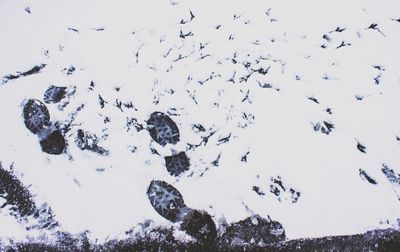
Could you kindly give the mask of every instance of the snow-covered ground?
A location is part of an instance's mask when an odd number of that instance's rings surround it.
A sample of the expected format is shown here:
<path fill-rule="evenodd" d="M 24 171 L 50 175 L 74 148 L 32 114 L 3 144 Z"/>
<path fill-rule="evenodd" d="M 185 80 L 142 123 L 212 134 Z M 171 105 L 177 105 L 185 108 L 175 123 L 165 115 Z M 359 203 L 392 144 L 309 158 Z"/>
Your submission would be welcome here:
<path fill-rule="evenodd" d="M 122 239 L 127 231 L 146 220 L 152 220 L 159 225 L 173 225 L 153 209 L 145 192 L 153 179 L 167 181 L 179 190 L 190 207 L 208 212 L 217 224 L 222 220 L 233 223 L 255 214 L 281 222 L 289 239 L 363 233 L 369 229 L 398 228 L 400 216 L 400 4 L 397 0 L 377 1 L 321 1 L 315 0 L 293 1 L 193 1 L 174 0 L 152 1 L 102 1 L 2 0 L 0 4 L 0 162 L 7 171 L 11 165 L 17 177 L 28 188 L 37 205 L 47 204 L 51 208 L 62 231 L 77 234 L 89 230 L 88 237 L 101 242 L 113 238 Z M 50 155 L 42 151 L 37 137 L 25 127 L 22 109 L 28 98 L 43 100 L 44 93 L 51 85 L 68 87 L 71 94 L 59 103 L 47 105 L 53 122 L 72 123 L 64 138 L 68 145 L 63 155 Z M 146 129 L 146 122 L 153 111 L 167 112 L 179 127 L 181 141 L 176 145 L 161 146 L 154 142 Z M 9 207 L 0 208 L 0 236 L 3 242 L 41 236 L 42 230 L 25 230 L 26 223 L 16 219 Z M 190 160 L 190 169 L 177 178 L 170 175 L 165 167 L 164 157 L 178 151 L 185 151 Z M 104 151 L 103 155 L 79 148 L 75 142 L 79 129 L 96 135 Z M 36 66 L 44 66 L 39 72 L 10 80 L 9 76 L 26 72 Z"/>

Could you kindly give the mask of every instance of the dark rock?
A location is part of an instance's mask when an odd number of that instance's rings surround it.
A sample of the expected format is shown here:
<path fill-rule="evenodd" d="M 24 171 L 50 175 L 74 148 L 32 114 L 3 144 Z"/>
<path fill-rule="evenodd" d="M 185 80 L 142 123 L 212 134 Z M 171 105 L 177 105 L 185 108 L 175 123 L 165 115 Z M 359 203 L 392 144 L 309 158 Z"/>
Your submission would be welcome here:
<path fill-rule="evenodd" d="M 34 99 L 30 99 L 24 106 L 23 111 L 24 122 L 26 127 L 33 133 L 36 134 L 43 130 L 45 128 L 50 125 L 50 115 L 48 110 L 45 104 L 38 100 Z"/>
<path fill-rule="evenodd" d="M 280 223 L 275 221 L 269 220 L 263 218 L 258 215 L 254 215 L 243 220 L 235 223 L 227 227 L 225 232 L 220 239 L 221 246 L 228 248 L 240 247 L 242 248 L 248 246 L 258 247 L 263 244 L 271 244 L 284 241 L 286 237 L 284 228 Z"/>
<path fill-rule="evenodd" d="M 178 176 L 189 169 L 190 163 L 188 158 L 185 152 L 181 152 L 179 153 L 171 156 L 167 156 L 165 157 L 166 167 L 169 173 L 173 176 Z"/>
<path fill-rule="evenodd" d="M 204 245 L 209 248 L 213 246 L 217 237 L 217 232 L 216 227 L 214 222 L 209 214 L 203 211 L 193 210 L 186 214 L 183 220 L 181 225 L 182 229 L 186 231 L 187 233 L 195 238 Z"/>
<path fill-rule="evenodd" d="M 173 120 L 167 115 L 161 112 L 155 112 L 151 114 L 151 115 L 147 123 L 149 130 L 151 136 L 154 141 L 163 146 L 167 144 L 176 144 L 180 139 L 179 129 Z"/>
<path fill-rule="evenodd" d="M 176 188 L 169 184 L 163 181 L 159 181 L 153 180 L 150 184 L 147 191 L 147 195 L 153 208 L 162 216 L 167 219 L 173 222 L 180 221 L 184 213 L 188 211 L 188 209 L 185 204 L 182 196 Z"/>
<path fill-rule="evenodd" d="M 63 153 L 65 149 L 66 146 L 64 138 L 60 130 L 55 130 L 45 138 L 40 141 L 40 144 L 43 152 L 45 152 L 49 154 L 58 155 Z"/>
<path fill-rule="evenodd" d="M 44 95 L 44 102 L 47 103 L 56 103 L 63 99 L 66 95 L 66 87 L 59 87 L 52 85 L 46 90 L 46 91 Z"/>

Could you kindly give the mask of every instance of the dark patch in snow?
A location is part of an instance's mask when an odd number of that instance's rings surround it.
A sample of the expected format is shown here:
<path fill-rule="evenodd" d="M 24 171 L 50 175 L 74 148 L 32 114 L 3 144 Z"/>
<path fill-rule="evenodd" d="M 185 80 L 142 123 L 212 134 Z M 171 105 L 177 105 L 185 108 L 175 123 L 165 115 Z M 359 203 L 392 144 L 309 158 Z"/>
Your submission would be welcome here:
<path fill-rule="evenodd" d="M 223 153 L 219 153 L 216 159 L 210 163 L 214 166 L 219 166 L 219 161 L 221 157 L 221 154 Z"/>
<path fill-rule="evenodd" d="M 340 33 L 346 30 L 346 28 L 337 27 L 335 30 L 329 32 L 329 33 L 333 33 L 336 32 Z"/>
<path fill-rule="evenodd" d="M 76 68 L 75 67 L 71 65 L 72 66 L 67 67 L 69 68 L 65 68 L 61 71 L 63 72 L 67 75 L 71 75 L 75 72 Z"/>
<path fill-rule="evenodd" d="M 81 130 L 83 129 L 78 129 L 76 139 L 75 137 L 75 142 L 78 147 L 82 150 L 88 150 L 92 152 L 96 153 L 100 155 L 105 156 L 109 155 L 109 151 L 107 150 L 102 147 L 98 146 L 99 140 L 99 139 L 96 135 L 86 131 Z"/>
<path fill-rule="evenodd" d="M 156 149 L 152 147 L 150 147 L 151 154 L 160 156 L 160 155 Z"/>
<path fill-rule="evenodd" d="M 260 189 L 261 188 L 257 186 L 253 186 L 252 188 L 253 192 L 254 190 L 258 195 L 263 196 L 266 194 Z"/>
<path fill-rule="evenodd" d="M 137 119 L 132 117 L 127 117 L 127 121 L 125 127 L 127 130 L 127 132 L 130 132 L 133 127 L 137 130 L 135 131 L 138 132 L 144 129 L 144 126 L 142 124 L 138 123 Z"/>
<path fill-rule="evenodd" d="M 195 133 L 204 132 L 206 131 L 204 127 L 200 124 L 193 124 L 192 127 L 192 129 Z"/>
<path fill-rule="evenodd" d="M 400 174 L 397 174 L 394 170 L 390 168 L 385 164 L 383 164 L 382 171 L 391 184 L 400 202 Z"/>
<path fill-rule="evenodd" d="M 250 72 L 250 73 L 239 78 L 239 81 L 240 83 L 245 82 L 246 83 L 253 74 L 255 72 Z"/>
<path fill-rule="evenodd" d="M 192 149 L 196 149 L 196 148 L 201 146 L 202 145 L 206 146 L 209 140 L 217 131 L 213 130 L 210 129 L 209 134 L 205 136 L 201 136 L 202 140 L 199 144 L 193 144 L 189 143 L 187 144 L 189 149 L 191 150 Z"/>
<path fill-rule="evenodd" d="M 276 176 L 278 177 L 272 177 L 271 180 L 272 184 L 270 184 L 270 192 L 275 195 L 280 202 L 285 201 L 290 199 L 291 203 L 296 203 L 300 197 L 301 193 L 292 188 L 288 188 L 284 185 L 282 180 L 280 176 Z"/>
<path fill-rule="evenodd" d="M 268 74 L 268 72 L 271 67 L 270 66 L 266 68 L 265 69 L 261 67 L 257 69 L 253 69 L 253 72 L 260 73 L 258 74 L 264 75 Z"/>
<path fill-rule="evenodd" d="M 323 39 L 327 41 L 327 42 L 331 42 L 332 40 L 328 35 L 324 34 L 323 37 Z"/>
<path fill-rule="evenodd" d="M 381 65 L 373 65 L 372 67 L 380 71 L 385 71 L 385 67 Z"/>
<path fill-rule="evenodd" d="M 181 30 L 180 29 L 180 33 L 179 37 L 183 39 L 186 39 L 187 37 L 194 36 L 194 34 L 190 31 L 186 33 L 185 33 Z"/>
<path fill-rule="evenodd" d="M 230 133 L 228 136 L 219 138 L 217 141 L 218 141 L 217 144 L 218 145 L 219 145 L 229 142 L 230 138 L 232 134 Z"/>
<path fill-rule="evenodd" d="M 122 108 L 122 101 L 121 101 L 118 99 L 116 99 L 115 102 L 115 104 L 113 104 L 115 107 L 120 108 L 118 109 L 122 112 L 124 112 Z"/>
<path fill-rule="evenodd" d="M 332 123 L 327 121 L 323 121 L 324 126 L 322 127 L 321 128 L 321 132 L 325 134 L 329 135 L 329 134 L 332 130 L 333 129 L 335 128 L 333 124 Z"/>
<path fill-rule="evenodd" d="M 259 86 L 262 88 L 272 88 L 272 85 L 269 83 L 265 83 L 267 82 L 262 83 L 258 81 Z"/>
<path fill-rule="evenodd" d="M 247 150 L 246 154 L 241 157 L 241 162 L 243 162 L 247 163 L 248 154 L 249 156 L 250 152 L 248 151 Z"/>
<path fill-rule="evenodd" d="M 106 103 L 109 103 L 107 102 L 103 99 L 101 95 L 98 95 L 99 103 L 101 109 L 103 109 Z"/>
<path fill-rule="evenodd" d="M 190 18 L 191 19 L 187 20 L 182 19 L 180 22 L 180 24 L 185 24 L 191 22 L 195 17 L 195 16 L 190 9 L 189 13 L 190 11 Z"/>
<path fill-rule="evenodd" d="M 68 30 L 71 31 L 78 33 L 79 33 L 79 30 L 74 28 L 69 27 Z"/>
<path fill-rule="evenodd" d="M 386 35 L 382 32 L 378 26 L 378 25 L 377 23 L 373 23 L 368 27 L 365 29 L 370 29 L 378 31 L 380 34 L 386 37 Z"/>
<path fill-rule="evenodd" d="M 328 135 L 330 134 L 335 127 L 334 128 L 334 124 L 328 121 L 322 121 L 322 123 L 318 122 L 315 124 L 312 123 L 314 131 L 321 131 L 321 133 Z"/>
<path fill-rule="evenodd" d="M 375 185 L 377 184 L 376 180 L 375 180 L 369 176 L 366 172 L 367 171 L 365 171 L 361 169 L 359 169 L 359 174 L 362 179 L 365 180 L 369 183 Z"/>
<path fill-rule="evenodd" d="M 33 68 L 25 72 L 18 72 L 15 74 L 10 74 L 3 77 L 0 83 L 0 84 L 4 84 L 11 80 L 14 80 L 19 78 L 24 77 L 35 74 L 39 73 L 44 67 L 45 69 L 46 64 L 43 64 L 35 66 Z"/>
<path fill-rule="evenodd" d="M 357 143 L 357 148 L 360 152 L 365 153 L 366 153 L 366 147 L 360 143 L 358 141 Z"/>
<path fill-rule="evenodd" d="M 356 95 L 355 98 L 359 101 L 363 100 L 365 97 L 360 95 Z"/>
<path fill-rule="evenodd" d="M 374 83 L 377 85 L 379 85 L 381 81 L 380 80 L 380 79 L 382 75 L 381 73 L 379 74 L 375 77 L 372 79 L 374 79 Z"/>
<path fill-rule="evenodd" d="M 341 44 L 336 47 L 336 49 L 338 49 L 342 47 L 349 46 L 351 46 L 351 43 L 350 43 L 343 41 L 342 40 Z"/>
<path fill-rule="evenodd" d="M 78 113 L 85 107 L 83 103 L 76 108 L 76 110 L 68 115 L 68 119 L 63 122 L 56 122 L 54 123 L 54 127 L 61 130 L 63 134 L 64 135 L 72 129 L 73 123 L 74 122 L 76 118 Z"/>
<path fill-rule="evenodd" d="M 137 111 L 137 110 L 134 106 L 132 101 L 127 102 L 123 103 L 123 106 L 127 109 L 133 109 Z"/>
<path fill-rule="evenodd" d="M 173 62 L 177 62 L 184 59 L 189 57 L 189 55 L 182 56 L 180 53 L 178 56 L 179 57 L 174 60 L 173 61 Z"/>
<path fill-rule="evenodd" d="M 95 85 L 93 81 L 92 80 L 89 86 L 89 90 L 92 91 L 94 90 Z"/>
<path fill-rule="evenodd" d="M 307 97 L 308 99 L 318 104 L 319 104 L 319 103 L 318 99 L 312 96 L 311 97 Z"/>
<path fill-rule="evenodd" d="M 210 75 L 210 76 L 203 80 L 199 80 L 198 82 L 201 86 L 202 85 L 211 80 L 215 78 L 219 78 L 222 76 L 219 74 L 214 73 L 216 72 L 212 72 Z"/>
<path fill-rule="evenodd" d="M 99 28 L 94 28 L 95 31 L 103 31 L 106 29 L 103 27 L 97 27 Z"/>
<path fill-rule="evenodd" d="M 250 90 L 247 90 L 245 97 L 243 98 L 241 102 L 247 102 L 251 104 L 252 102 L 252 100 L 250 98 Z M 241 92 L 243 92 L 242 89 Z"/>

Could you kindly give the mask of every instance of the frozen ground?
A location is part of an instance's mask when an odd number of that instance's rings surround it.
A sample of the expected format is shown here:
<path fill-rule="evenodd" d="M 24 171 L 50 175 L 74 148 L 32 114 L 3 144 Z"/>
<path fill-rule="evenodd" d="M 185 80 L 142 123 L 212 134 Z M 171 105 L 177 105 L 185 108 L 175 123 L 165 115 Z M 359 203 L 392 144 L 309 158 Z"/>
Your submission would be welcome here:
<path fill-rule="evenodd" d="M 400 16 L 398 1 L 316 1 L 186 1 L 174 0 L 152 1 L 4 1 L 0 2 L 0 159 L 2 168 L 25 188 L 35 208 L 21 214 L 21 208 L 6 200 L 10 192 L 0 188 L 0 243 L 53 241 L 60 232 L 76 235 L 85 233 L 90 242 L 98 243 L 127 238 L 143 231 L 143 223 L 151 222 L 150 227 L 173 228 L 176 240 L 191 242 L 193 238 L 154 211 L 146 193 L 151 180 L 167 181 L 181 192 L 187 206 L 208 212 L 219 229 L 253 216 L 282 223 L 287 239 L 359 234 L 378 229 L 399 229 L 400 207 Z M 60 155 L 51 155 L 42 151 L 38 138 L 24 126 L 23 106 L 30 99 L 45 100 L 44 94 L 51 85 L 68 88 L 61 102 L 47 104 L 51 121 L 61 126 L 66 145 L 66 151 Z M 169 114 L 180 130 L 180 143 L 162 146 L 154 141 L 147 130 L 147 120 L 155 110 Z M 176 178 L 167 171 L 164 157 L 184 151 L 190 160 L 190 168 Z M 42 210 L 47 214 L 38 219 L 29 215 Z M 82 142 L 81 135 L 90 136 Z"/>

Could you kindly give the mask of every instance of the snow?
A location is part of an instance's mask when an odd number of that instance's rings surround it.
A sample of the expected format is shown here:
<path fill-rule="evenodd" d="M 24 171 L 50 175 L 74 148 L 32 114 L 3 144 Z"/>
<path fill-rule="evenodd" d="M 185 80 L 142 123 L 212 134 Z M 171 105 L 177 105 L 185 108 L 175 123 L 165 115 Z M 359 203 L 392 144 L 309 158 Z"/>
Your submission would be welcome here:
<path fill-rule="evenodd" d="M 22 182 L 28 186 L 38 205 L 45 202 L 51 207 L 63 231 L 76 234 L 89 230 L 91 239 L 100 241 L 123 236 L 124 232 L 149 218 L 162 225 L 172 225 L 152 208 L 146 194 L 148 186 L 153 179 L 166 181 L 181 191 L 187 206 L 208 211 L 215 221 L 225 219 L 229 222 L 239 221 L 253 214 L 269 217 L 283 224 L 288 239 L 360 233 L 376 228 L 397 227 L 400 216 L 400 203 L 394 187 L 381 171 L 383 164 L 387 164 L 396 174 L 400 174 L 400 143 L 395 138 L 400 135 L 399 98 L 400 91 L 399 22 L 392 20 L 400 18 L 398 1 L 336 1 L 329 3 L 314 0 L 300 1 L 255 1 L 248 3 L 237 1 L 53 1 L 7 1 L 0 2 L 0 77 L 26 71 L 39 64 L 47 64 L 40 73 L 11 80 L 0 86 L 0 113 L 2 117 L 0 132 L 0 159 L 5 169 L 12 164 Z M 39 141 L 24 125 L 22 115 L 23 103 L 30 98 L 41 99 L 50 85 L 76 87 L 76 92 L 62 111 L 55 104 L 47 104 L 52 121 L 64 121 L 83 104 L 84 108 L 78 112 L 71 131 L 67 133 L 67 153 L 59 156 L 49 155 L 41 151 Z M 146 130 L 126 130 L 126 117 L 134 117 L 143 125 L 153 111 L 172 112 L 178 114 L 171 117 L 180 129 L 181 141 L 178 145 L 162 147 L 154 143 Z M 38 231 L 27 231 L 4 209 L 0 210 L 0 238 L 22 240 Z M 185 150 L 191 162 L 190 170 L 178 178 L 171 177 L 164 166 L 164 157 L 172 152 Z M 81 150 L 74 144 L 77 129 L 90 131 L 101 138 L 99 145 L 110 151 L 109 157 Z M 296 203 L 285 200 L 280 201 L 269 190 L 271 177 L 281 176 L 284 185 L 302 193 Z M 314 131 L 313 124 L 331 121 L 335 127 L 329 135 Z M 245 81 L 240 79 L 250 73 L 243 65 L 249 61 L 252 69 L 270 68 L 267 74 L 254 73 Z M 186 144 L 199 144 L 210 132 L 215 132 L 206 144 L 189 151 Z M 360 178 L 359 169 L 365 170 L 378 184 L 373 185 Z M 116 99 L 124 103 L 132 102 L 134 109 L 115 107 Z M 196 133 L 192 130 L 192 124 L 201 124 L 207 132 Z M 62 70 L 71 66 L 77 68 L 73 74 L 67 76 Z M 262 197 L 251 189 L 258 185 L 266 193 Z M 366 146 L 366 153 L 359 152 L 356 147 L 358 142 Z M 98 104 L 99 95 L 107 102 L 102 110 Z M 254 121 L 243 119 L 243 113 L 254 115 Z M 230 135 L 229 142 L 221 144 L 218 140 Z M 218 167 L 210 164 L 221 154 Z M 380 31 L 367 28 L 374 23 L 378 24 Z M 269 83 L 274 88 L 262 88 L 259 83 Z M 150 146 L 158 150 L 160 156 L 151 153 Z M 132 154 L 128 146 L 134 146 L 138 149 Z M 351 45 L 338 48 L 342 41 Z M 248 151 L 247 162 L 240 161 Z M 312 102 L 308 97 L 315 97 L 319 103 Z M 346 29 L 341 32 L 331 32 L 338 28 Z M 112 121 L 104 124 L 105 115 Z M 323 39 L 324 34 L 329 35 L 330 41 Z M 378 85 L 373 79 L 380 75 Z M 190 10 L 195 16 L 190 22 Z M 333 114 L 325 112 L 330 107 Z"/>

